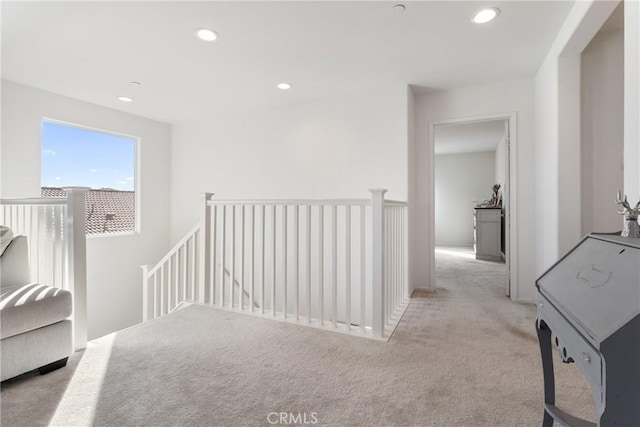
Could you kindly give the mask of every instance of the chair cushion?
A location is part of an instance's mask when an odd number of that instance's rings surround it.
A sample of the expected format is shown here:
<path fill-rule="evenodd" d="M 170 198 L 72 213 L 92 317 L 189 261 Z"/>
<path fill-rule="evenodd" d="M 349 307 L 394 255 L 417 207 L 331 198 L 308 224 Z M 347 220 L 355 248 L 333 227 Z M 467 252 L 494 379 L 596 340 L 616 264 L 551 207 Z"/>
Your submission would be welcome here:
<path fill-rule="evenodd" d="M 46 285 L 36 284 L 30 284 L 4 291 L 0 296 L 0 335 L 2 339 L 52 324 L 63 320 L 72 314 L 72 297 L 69 291 L 64 290 Z"/>
<path fill-rule="evenodd" d="M 32 283 L 30 276 L 28 242 L 27 237 L 22 235 L 18 235 L 13 237 L 10 243 L 0 258 L 0 293 L 4 293 L 7 289 L 14 289 Z"/>

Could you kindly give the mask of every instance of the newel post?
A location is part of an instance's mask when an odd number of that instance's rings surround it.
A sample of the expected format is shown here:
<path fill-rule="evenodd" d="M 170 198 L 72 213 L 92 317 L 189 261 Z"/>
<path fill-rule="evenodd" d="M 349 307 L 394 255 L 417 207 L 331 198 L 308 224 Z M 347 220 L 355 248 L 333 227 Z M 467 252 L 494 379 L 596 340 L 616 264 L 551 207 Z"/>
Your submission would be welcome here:
<path fill-rule="evenodd" d="M 73 310 L 74 350 L 77 351 L 86 348 L 87 342 L 87 286 L 86 249 L 86 233 L 85 229 L 86 219 L 86 212 L 85 203 L 88 187 L 65 187 L 67 198 L 67 208 L 65 230 L 68 247 L 68 269 L 69 287 L 73 296 Z"/>
<path fill-rule="evenodd" d="M 148 306 L 149 302 L 148 298 L 148 276 L 149 266 L 147 265 L 140 266 L 142 273 L 142 322 L 146 322 L 148 319 Z"/>
<path fill-rule="evenodd" d="M 210 257 L 211 241 L 211 236 L 212 232 L 211 227 L 211 221 L 210 208 L 208 204 L 214 194 L 215 193 L 204 193 L 205 195 L 201 219 L 201 223 L 198 256 L 199 254 L 198 265 L 199 290 L 198 297 L 198 302 L 202 304 L 212 301 L 210 293 L 210 286 L 207 286 L 210 282 L 212 272 L 207 268 Z"/>
<path fill-rule="evenodd" d="M 373 189 L 369 191 L 372 193 L 372 225 L 373 227 L 372 234 L 372 317 L 373 321 L 372 328 L 373 337 L 382 337 L 384 332 L 384 195 L 387 189 Z"/>

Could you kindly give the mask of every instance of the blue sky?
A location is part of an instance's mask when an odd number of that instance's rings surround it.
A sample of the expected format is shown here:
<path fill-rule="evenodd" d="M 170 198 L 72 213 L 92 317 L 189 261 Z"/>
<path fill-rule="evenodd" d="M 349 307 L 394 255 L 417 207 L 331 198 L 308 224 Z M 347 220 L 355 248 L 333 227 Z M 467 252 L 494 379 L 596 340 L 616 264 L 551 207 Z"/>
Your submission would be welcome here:
<path fill-rule="evenodd" d="M 54 187 L 73 186 L 85 186 L 93 188 L 112 188 L 120 190 L 133 190 L 135 173 L 135 139 L 103 133 L 55 123 L 42 121 L 42 149 L 41 182 L 42 186 Z"/>

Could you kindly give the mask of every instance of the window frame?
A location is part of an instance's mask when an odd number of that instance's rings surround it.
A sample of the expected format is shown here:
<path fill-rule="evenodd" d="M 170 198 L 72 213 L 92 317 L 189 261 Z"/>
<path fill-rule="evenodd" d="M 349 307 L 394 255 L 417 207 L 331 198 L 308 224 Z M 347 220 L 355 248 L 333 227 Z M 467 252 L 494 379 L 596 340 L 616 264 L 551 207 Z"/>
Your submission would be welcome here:
<path fill-rule="evenodd" d="M 86 234 L 86 238 L 119 237 L 136 235 L 141 234 L 141 218 L 142 214 L 141 201 L 141 137 L 119 132 L 107 130 L 100 128 L 48 117 L 41 117 L 40 124 L 40 152 L 42 151 L 43 133 L 43 124 L 48 123 L 70 127 L 93 132 L 101 133 L 118 137 L 130 139 L 134 142 L 134 229 L 130 231 L 110 233 L 104 233 Z M 42 189 L 42 156 L 40 156 L 40 186 Z"/>

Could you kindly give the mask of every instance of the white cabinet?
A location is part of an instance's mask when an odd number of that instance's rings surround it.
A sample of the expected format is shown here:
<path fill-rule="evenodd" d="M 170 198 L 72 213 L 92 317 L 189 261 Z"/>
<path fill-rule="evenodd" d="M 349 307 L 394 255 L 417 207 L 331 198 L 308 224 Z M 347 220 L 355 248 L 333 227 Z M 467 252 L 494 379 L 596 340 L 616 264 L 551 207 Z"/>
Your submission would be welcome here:
<path fill-rule="evenodd" d="M 501 250 L 501 217 L 502 213 L 500 208 L 474 208 L 474 244 L 475 258 L 478 259 L 494 261 L 502 261 Z"/>

